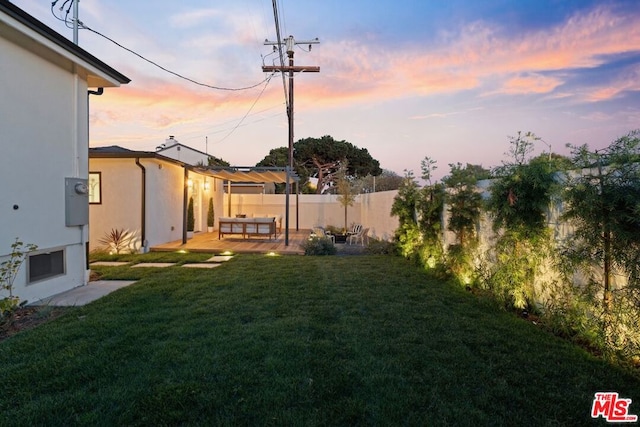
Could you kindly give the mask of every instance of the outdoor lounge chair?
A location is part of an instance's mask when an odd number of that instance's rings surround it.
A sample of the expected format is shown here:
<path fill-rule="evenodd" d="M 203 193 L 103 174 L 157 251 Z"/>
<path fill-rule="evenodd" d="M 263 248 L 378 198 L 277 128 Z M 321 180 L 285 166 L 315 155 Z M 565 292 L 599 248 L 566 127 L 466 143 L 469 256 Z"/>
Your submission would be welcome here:
<path fill-rule="evenodd" d="M 355 234 L 350 234 L 347 238 L 347 243 L 352 245 L 354 241 L 357 245 L 359 239 L 361 245 L 364 245 L 364 240 L 367 236 L 368 234 L 369 228 L 360 228 L 360 230 Z"/>

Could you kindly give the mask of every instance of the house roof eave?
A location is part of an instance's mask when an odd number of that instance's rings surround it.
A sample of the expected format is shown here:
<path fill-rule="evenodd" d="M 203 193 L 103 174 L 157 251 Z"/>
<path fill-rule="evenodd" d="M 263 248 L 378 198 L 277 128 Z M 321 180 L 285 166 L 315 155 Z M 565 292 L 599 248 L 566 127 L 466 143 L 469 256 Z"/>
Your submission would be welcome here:
<path fill-rule="evenodd" d="M 86 71 L 89 87 L 114 87 L 123 84 L 128 84 L 131 80 L 127 77 L 58 33 L 21 9 L 9 2 L 0 1 L 0 24 L 5 26 L 5 33 L 12 31 L 20 32 L 23 37 L 28 37 L 37 44 L 46 48 L 81 66 Z M 25 33 L 24 28 L 30 30 Z"/>

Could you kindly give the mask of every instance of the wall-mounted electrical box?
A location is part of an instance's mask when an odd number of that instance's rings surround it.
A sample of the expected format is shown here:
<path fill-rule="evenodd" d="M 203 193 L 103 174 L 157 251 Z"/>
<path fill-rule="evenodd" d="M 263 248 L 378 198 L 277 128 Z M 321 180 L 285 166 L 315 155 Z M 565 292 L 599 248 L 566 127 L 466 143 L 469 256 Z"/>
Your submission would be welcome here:
<path fill-rule="evenodd" d="M 66 226 L 76 226 L 87 225 L 89 221 L 89 201 L 88 180 L 79 178 L 65 178 L 65 216 Z"/>

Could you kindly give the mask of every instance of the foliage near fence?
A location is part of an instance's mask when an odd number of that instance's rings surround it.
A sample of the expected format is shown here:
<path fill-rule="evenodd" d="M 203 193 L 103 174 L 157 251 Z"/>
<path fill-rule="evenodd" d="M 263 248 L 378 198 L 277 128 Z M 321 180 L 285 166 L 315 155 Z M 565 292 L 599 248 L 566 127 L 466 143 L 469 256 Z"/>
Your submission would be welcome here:
<path fill-rule="evenodd" d="M 392 214 L 398 217 L 400 225 L 395 235 L 400 254 L 421 264 L 428 269 L 453 275 L 463 286 L 488 290 L 504 307 L 538 315 L 549 328 L 561 335 L 587 344 L 608 357 L 640 362 L 640 168 L 640 131 L 634 131 L 615 141 L 604 150 L 592 151 L 586 146 L 573 147 L 571 159 L 550 153 L 532 158 L 531 153 L 538 138 L 532 132 L 520 133 L 509 139 L 508 160 L 491 172 L 492 183 L 484 204 L 476 182 L 483 177 L 483 169 L 475 165 L 450 165 L 452 172 L 439 183 L 430 179 L 436 163 L 427 157 L 423 163 L 423 179 L 428 183 L 421 189 L 411 172 L 406 172 L 405 180 L 394 202 Z M 552 206 L 561 206 L 563 234 L 549 226 Z M 491 223 L 490 233 L 481 236 L 481 218 L 488 218 Z M 443 233 L 447 230 L 455 234 L 455 243 L 445 247 Z M 443 225 L 445 215 L 449 221 L 445 229 Z"/>

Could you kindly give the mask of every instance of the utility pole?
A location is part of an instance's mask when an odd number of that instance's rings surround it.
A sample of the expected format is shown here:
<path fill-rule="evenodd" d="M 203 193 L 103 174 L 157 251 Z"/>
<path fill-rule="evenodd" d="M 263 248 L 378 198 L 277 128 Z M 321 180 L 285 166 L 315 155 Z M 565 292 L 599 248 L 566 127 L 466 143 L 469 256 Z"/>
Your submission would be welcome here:
<path fill-rule="evenodd" d="M 293 142 L 294 134 L 293 130 L 294 80 L 294 73 L 299 72 L 320 72 L 319 66 L 294 66 L 294 45 L 308 45 L 310 50 L 312 45 L 320 43 L 318 38 L 306 41 L 296 41 L 293 36 L 289 36 L 282 44 L 286 45 L 289 66 L 262 66 L 263 72 L 272 72 L 277 71 L 289 73 L 289 82 L 288 105 L 287 111 L 289 127 L 289 167 L 293 169 Z M 270 45 L 277 46 L 281 43 L 265 40 L 264 45 Z"/>
<path fill-rule="evenodd" d="M 294 129 L 294 73 L 299 72 L 320 72 L 320 66 L 294 66 L 294 49 L 295 45 L 308 45 L 310 51 L 312 45 L 321 43 L 318 38 L 306 41 L 297 41 L 291 35 L 282 43 L 265 40 L 264 45 L 280 46 L 280 44 L 285 44 L 289 61 L 288 66 L 262 66 L 263 72 L 272 72 L 279 71 L 283 73 L 288 71 L 289 77 L 288 104 L 287 112 L 288 118 L 288 166 L 290 173 L 293 173 L 293 151 Z M 285 245 L 288 245 L 289 217 L 289 192 L 290 186 L 287 181 L 286 202 L 285 229 Z M 298 215 L 296 215 L 296 221 L 298 224 Z"/>
<path fill-rule="evenodd" d="M 74 15 L 73 22 L 73 43 L 77 45 L 79 44 L 78 29 L 79 31 L 79 1 L 81 0 L 74 0 L 73 5 L 74 9 L 73 10 Z"/>

